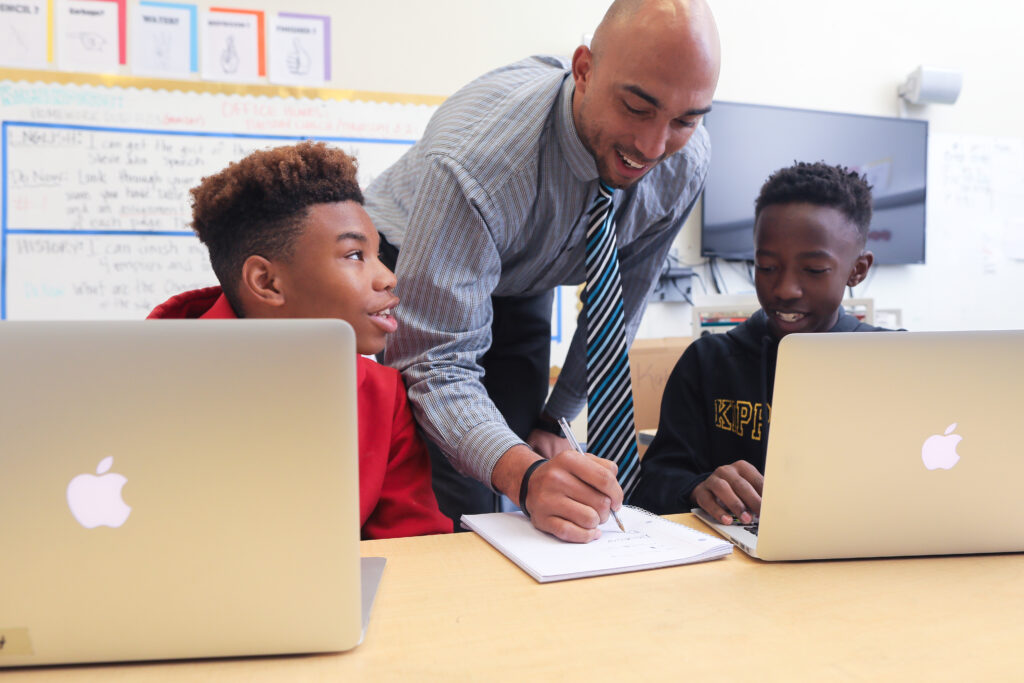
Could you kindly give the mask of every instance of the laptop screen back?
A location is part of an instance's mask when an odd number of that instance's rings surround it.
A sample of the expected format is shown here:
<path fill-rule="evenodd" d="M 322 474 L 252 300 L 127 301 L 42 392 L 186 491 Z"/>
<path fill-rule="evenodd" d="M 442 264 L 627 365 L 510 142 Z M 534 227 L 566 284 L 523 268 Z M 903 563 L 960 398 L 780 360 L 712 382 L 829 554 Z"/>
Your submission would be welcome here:
<path fill-rule="evenodd" d="M 988 332 L 848 333 L 789 335 L 780 343 L 771 417 L 757 553 L 762 559 L 803 559 L 1024 551 L 1024 525 L 1005 523 L 1016 518 L 1020 481 L 1024 481 L 1024 458 L 1019 456 L 1018 409 L 1024 377 L 1024 331 Z"/>
<path fill-rule="evenodd" d="M 338 320 L 124 321 L 120 322 L 0 322 L 0 515 L 4 520 L 4 560 L 0 565 L 0 628 L 8 644 L 0 652 L 0 666 L 74 662 L 182 658 L 344 650 L 356 644 L 360 633 L 359 548 L 355 350 L 352 328 Z"/>

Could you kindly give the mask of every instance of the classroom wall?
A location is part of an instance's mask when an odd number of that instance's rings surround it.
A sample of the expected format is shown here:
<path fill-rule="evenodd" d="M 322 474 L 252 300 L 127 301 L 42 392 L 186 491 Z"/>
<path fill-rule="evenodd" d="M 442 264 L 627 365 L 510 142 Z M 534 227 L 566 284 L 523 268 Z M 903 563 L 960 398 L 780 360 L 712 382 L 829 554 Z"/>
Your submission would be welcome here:
<path fill-rule="evenodd" d="M 931 134 L 926 265 L 882 266 L 854 294 L 875 299 L 876 308 L 897 308 L 903 312 L 903 325 L 910 329 L 955 329 L 1024 327 L 1024 310 L 1006 303 L 1024 284 L 1024 261 L 1011 257 L 1024 230 L 1021 214 L 1024 179 L 1021 168 L 1024 121 L 1018 114 L 1024 98 L 1019 72 L 1024 56 L 1019 29 L 1024 12 L 1020 5 L 989 0 L 972 3 L 867 0 L 856 3 L 815 2 L 811 0 L 780 0 L 770 3 L 711 0 L 723 40 L 723 70 L 717 95 L 721 99 L 879 115 L 899 115 L 896 88 L 918 64 L 961 69 L 965 83 L 957 104 L 912 107 L 908 115 L 929 120 Z M 946 158 L 950 142 L 968 142 L 977 153 L 965 160 Z M 746 283 L 733 271 L 727 274 L 737 290 Z M 971 210 L 959 209 L 966 202 Z"/>
<path fill-rule="evenodd" d="M 904 326 L 914 330 L 1024 327 L 1024 310 L 1003 304 L 1024 281 L 1024 141 L 1024 122 L 1019 113 L 1024 97 L 1018 73 L 1024 50 L 1018 35 L 1024 7 L 995 0 L 979 0 L 968 5 L 947 0 L 863 0 L 856 4 L 816 0 L 710 0 L 723 40 L 723 68 L 717 97 L 728 100 L 878 115 L 898 115 L 897 85 L 919 64 L 957 68 L 964 72 L 964 89 L 957 104 L 910 108 L 907 115 L 929 119 L 934 147 L 930 166 L 927 265 L 879 266 L 854 295 L 873 298 L 877 309 L 900 309 Z M 479 0 L 405 0 L 337 4 L 328 0 L 292 0 L 289 9 L 334 16 L 333 76 L 328 88 L 446 96 L 485 71 L 533 53 L 571 54 L 583 34 L 593 32 L 610 0 L 521 0 L 515 3 L 492 3 Z M 687 304 L 651 304 L 641 326 L 640 337 L 689 336 L 691 311 Z M 710 282 L 706 266 L 699 256 L 699 221 L 695 215 L 677 240 L 678 256 Z M 721 270 L 729 294 L 751 293 L 745 269 L 724 263 Z M 563 308 L 561 339 L 568 340 L 576 312 L 570 301 Z M 235 5 L 272 10 L 286 6 L 281 0 L 253 0 Z M 693 280 L 694 294 L 702 292 L 700 281 Z M 950 156 L 954 147 L 964 154 Z"/>
<path fill-rule="evenodd" d="M 1024 45 L 1019 36 L 1024 7 L 995 0 L 981 0 L 968 4 L 943 0 L 863 0 L 857 3 L 822 2 L 818 0 L 710 0 L 722 36 L 723 68 L 717 96 L 727 100 L 878 115 L 899 115 L 896 88 L 918 64 L 962 69 L 964 88 L 957 104 L 911 108 L 907 115 L 930 120 L 932 139 L 976 143 L 977 155 L 963 171 L 987 184 L 961 200 L 990 200 L 975 210 L 950 212 L 948 196 L 937 205 L 930 196 L 926 265 L 881 266 L 855 296 L 875 298 L 876 307 L 901 310 L 903 325 L 913 330 L 1024 327 L 1024 310 L 1003 303 L 1024 284 L 1024 262 L 1010 257 L 1005 243 L 1024 230 L 1024 220 L 1017 221 L 1016 173 L 1024 185 L 1024 172 L 1015 162 L 1024 131 L 1024 94 L 1018 72 L 1024 60 Z M 375 28 L 339 36 L 335 68 L 344 87 L 447 95 L 485 70 L 536 52 L 570 55 L 582 33 L 592 32 L 607 6 L 606 0 L 522 0 L 516 3 L 486 3 L 479 0 L 443 0 L 429 4 L 408 0 L 365 4 L 346 9 L 353 25 Z M 651 304 L 639 333 L 644 337 L 689 335 L 691 311 L 687 304 Z M 691 220 L 678 241 L 680 256 L 708 278 L 699 258 L 699 223 Z M 722 268 L 730 294 L 752 290 L 743 270 L 726 265 Z M 986 151 L 1009 143 L 1008 164 L 992 161 Z M 964 174 L 953 173 L 947 187 Z"/>

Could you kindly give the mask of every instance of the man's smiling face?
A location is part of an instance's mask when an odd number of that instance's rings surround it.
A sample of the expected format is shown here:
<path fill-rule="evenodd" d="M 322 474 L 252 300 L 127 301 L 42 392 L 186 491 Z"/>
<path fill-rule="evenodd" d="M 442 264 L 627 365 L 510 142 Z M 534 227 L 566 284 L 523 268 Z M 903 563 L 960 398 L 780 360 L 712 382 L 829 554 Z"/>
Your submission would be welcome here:
<path fill-rule="evenodd" d="M 601 179 L 614 187 L 626 188 L 641 178 L 660 162 L 684 147 L 711 105 L 719 70 L 717 39 L 705 40 L 688 19 L 665 11 L 651 10 L 603 28 L 595 37 L 593 49 L 581 46 L 573 56 L 573 75 L 576 85 L 573 103 L 574 122 L 581 140 L 594 157 Z"/>

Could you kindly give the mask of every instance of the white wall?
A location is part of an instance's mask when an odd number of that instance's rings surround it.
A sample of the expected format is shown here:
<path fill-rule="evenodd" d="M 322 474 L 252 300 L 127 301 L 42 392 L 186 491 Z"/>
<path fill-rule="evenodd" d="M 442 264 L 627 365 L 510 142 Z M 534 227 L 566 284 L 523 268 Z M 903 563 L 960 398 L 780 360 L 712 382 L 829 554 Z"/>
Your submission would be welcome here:
<path fill-rule="evenodd" d="M 933 139 L 954 135 L 1024 138 L 1024 89 L 1020 75 L 1024 52 L 1020 31 L 1024 6 L 991 0 L 969 3 L 911 0 L 862 0 L 856 3 L 786 0 L 767 3 L 735 0 L 711 0 L 723 39 L 723 70 L 716 97 L 730 100 L 890 116 L 899 115 L 895 89 L 918 64 L 956 68 L 964 72 L 964 86 L 957 104 L 913 108 L 909 115 L 928 119 Z M 926 265 L 882 266 L 855 294 L 874 298 L 878 308 L 902 308 L 904 326 L 910 329 L 954 329 L 1024 327 L 1024 308 L 1008 305 L 1009 297 L 1024 286 L 1024 262 L 1007 257 L 1003 239 L 1024 228 L 1020 223 L 982 224 L 1014 212 L 1014 202 L 1005 202 L 992 213 L 954 216 L 945 212 L 941 198 L 929 196 Z M 931 180 L 940 181 L 941 159 L 933 158 L 930 164 Z M 750 287 L 739 278 L 732 277 L 735 287 Z"/>
<path fill-rule="evenodd" d="M 517 0 L 513 2 L 496 2 L 489 0 L 381 0 L 374 2 L 345 2 L 343 10 L 327 0 L 320 0 L 332 7 L 331 12 L 338 24 L 335 48 L 334 72 L 340 87 L 363 90 L 448 95 L 487 70 L 539 53 L 570 56 L 583 33 L 593 31 L 611 0 Z M 343 29 L 345 18 L 353 29 Z"/>
<path fill-rule="evenodd" d="M 717 97 L 728 100 L 878 115 L 898 115 L 896 87 L 919 64 L 962 69 L 965 84 L 959 101 L 953 106 L 932 105 L 909 113 L 930 120 L 932 135 L 974 135 L 1024 139 L 1024 93 L 1020 71 L 1024 63 L 1023 6 L 999 0 L 956 3 L 946 0 L 865 0 L 839 3 L 826 0 L 710 0 L 723 38 L 723 68 Z M 344 11 L 354 29 L 337 28 L 335 67 L 336 87 L 446 95 L 488 69 L 537 52 L 570 55 L 582 34 L 593 30 L 607 6 L 607 0 L 521 0 L 515 3 L 494 3 L 481 0 L 396 1 L 349 4 Z M 1024 230 L 1021 225 L 982 225 L 936 214 L 930 203 L 927 265 L 880 267 L 855 295 L 875 298 L 876 307 L 902 309 L 903 325 L 911 329 L 950 329 L 1024 327 L 1024 308 L 1004 304 L 1024 283 L 1024 262 L 1009 258 L 1000 247 L 1006 229 Z M 641 329 L 641 336 L 688 335 L 691 311 L 684 303 L 651 305 Z M 678 241 L 682 258 L 699 266 L 699 225 L 691 220 Z M 730 293 L 751 289 L 739 271 L 725 267 Z"/>

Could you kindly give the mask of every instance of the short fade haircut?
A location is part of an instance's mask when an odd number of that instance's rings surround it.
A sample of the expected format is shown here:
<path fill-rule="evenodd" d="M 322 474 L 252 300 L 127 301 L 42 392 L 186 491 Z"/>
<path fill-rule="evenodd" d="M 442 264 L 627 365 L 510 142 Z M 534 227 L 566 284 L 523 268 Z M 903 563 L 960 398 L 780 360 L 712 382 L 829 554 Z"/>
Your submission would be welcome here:
<path fill-rule="evenodd" d="M 200 184 L 191 190 L 193 209 L 192 229 L 209 250 L 211 265 L 229 302 L 238 314 L 242 314 L 238 292 L 243 265 L 248 256 L 259 255 L 271 260 L 287 260 L 292 256 L 295 241 L 312 205 L 348 201 L 363 204 L 363 196 L 357 180 L 357 165 L 355 159 L 339 149 L 330 147 L 321 142 L 305 141 L 298 144 L 257 151 L 229 165 L 217 174 L 203 178 Z"/>
<path fill-rule="evenodd" d="M 862 246 L 866 243 L 872 215 L 872 200 L 871 187 L 864 176 L 843 166 L 834 166 L 821 162 L 796 162 L 792 166 L 775 171 L 763 185 L 755 205 L 755 221 L 765 207 L 788 203 L 807 203 L 836 209 L 850 220 L 858 229 Z"/>

